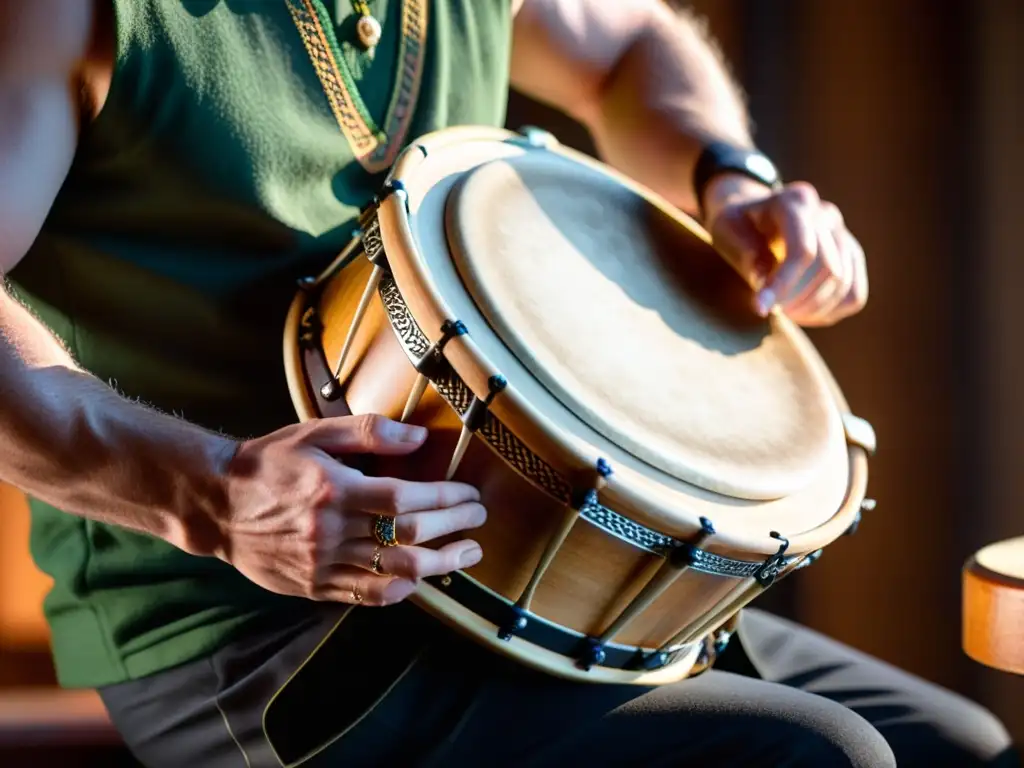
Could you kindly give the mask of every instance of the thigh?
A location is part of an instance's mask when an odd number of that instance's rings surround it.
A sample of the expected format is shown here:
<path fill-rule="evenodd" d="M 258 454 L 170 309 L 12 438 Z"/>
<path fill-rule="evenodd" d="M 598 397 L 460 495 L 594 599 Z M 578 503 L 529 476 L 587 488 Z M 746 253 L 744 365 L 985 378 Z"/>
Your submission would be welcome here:
<path fill-rule="evenodd" d="M 174 671 L 102 688 L 98 691 L 114 725 L 134 757 L 146 768 L 169 768 L 176 765 L 208 766 L 212 768 L 247 768 L 244 756 L 232 739 L 216 706 L 217 675 L 208 658 L 178 667 Z"/>
<path fill-rule="evenodd" d="M 787 768 L 819 766 L 881 768 L 895 764 L 887 744 L 867 722 L 843 706 L 797 689 L 715 670 L 689 681 L 654 689 L 567 683 L 520 670 L 509 669 L 491 676 L 479 689 L 467 708 L 465 723 L 446 749 L 439 751 L 435 765 L 495 765 L 531 768 L 554 768 L 566 765 L 667 767 L 701 765 Z"/>
<path fill-rule="evenodd" d="M 408 686 L 421 678 L 418 661 L 435 627 L 408 605 L 382 609 L 356 609 L 326 605 L 305 616 L 249 628 L 245 634 L 203 659 L 144 678 L 99 690 L 114 723 L 137 759 L 147 768 L 179 768 L 185 764 L 210 768 L 278 768 L 295 765 L 321 766 L 326 753 L 338 755 L 346 768 L 392 762 L 408 748 L 427 749 L 412 738 L 405 744 L 391 740 L 395 727 L 412 736 L 413 729 L 430 729 L 434 722 L 428 716 L 417 720 L 404 714 L 410 707 L 393 694 L 398 684 L 427 703 L 426 692 Z"/>
<path fill-rule="evenodd" d="M 448 632 L 409 606 L 335 612 L 275 631 L 256 632 L 196 663 L 100 691 L 116 724 L 139 760 L 148 768 L 201 764 L 205 768 L 254 768 L 302 765 L 306 768 L 353 768 L 372 765 L 550 767 L 585 763 L 596 766 L 677 766 L 710 763 L 720 766 L 867 766 L 879 768 L 892 764 L 887 745 L 863 719 L 843 706 L 790 687 L 715 670 L 685 683 L 655 689 L 571 683 L 528 670 Z"/>
<path fill-rule="evenodd" d="M 812 693 L 839 703 L 858 713 L 875 726 L 891 746 L 901 767 L 925 766 L 929 768 L 985 766 L 1020 766 L 1020 760 L 1005 729 L 993 715 L 975 703 L 801 626 L 760 611 L 747 609 L 737 637 L 760 678 Z"/>

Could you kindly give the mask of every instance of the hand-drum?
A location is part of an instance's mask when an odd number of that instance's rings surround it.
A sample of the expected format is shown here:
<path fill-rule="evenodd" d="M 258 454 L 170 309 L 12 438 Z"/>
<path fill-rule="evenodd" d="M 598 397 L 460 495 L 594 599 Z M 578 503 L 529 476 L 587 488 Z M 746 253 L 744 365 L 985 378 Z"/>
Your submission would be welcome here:
<path fill-rule="evenodd" d="M 851 414 L 834 380 L 806 336 L 780 313 L 762 319 L 751 310 L 750 289 L 694 221 L 601 163 L 561 146 L 546 133 L 459 127 L 428 135 L 413 143 L 396 162 L 376 201 L 362 216 L 360 236 L 322 274 L 305 282 L 288 314 L 284 361 L 295 406 L 302 420 L 344 413 L 377 413 L 430 427 L 428 443 L 413 457 L 375 461 L 370 471 L 413 479 L 455 478 L 479 487 L 489 517 L 473 535 L 483 545 L 484 560 L 469 570 L 426 580 L 414 599 L 426 610 L 494 650 L 551 673 L 582 680 L 655 684 L 679 679 L 707 666 L 741 608 L 781 577 L 807 564 L 860 520 L 874 435 L 869 424 Z"/>
<path fill-rule="evenodd" d="M 962 637 L 963 647 L 968 656 L 983 664 L 1003 671 L 1024 674 L 1024 536 L 991 544 L 981 549 L 967 561 L 963 570 L 963 624 Z"/>

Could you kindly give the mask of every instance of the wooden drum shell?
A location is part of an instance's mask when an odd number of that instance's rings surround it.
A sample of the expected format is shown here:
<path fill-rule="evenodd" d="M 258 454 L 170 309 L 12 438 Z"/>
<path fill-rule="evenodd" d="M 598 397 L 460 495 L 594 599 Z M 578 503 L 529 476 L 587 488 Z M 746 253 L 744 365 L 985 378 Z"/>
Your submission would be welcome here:
<path fill-rule="evenodd" d="M 998 670 L 1024 675 L 1024 579 L 1018 576 L 1024 572 L 1024 561 L 1018 561 L 1015 565 L 1016 574 L 994 568 L 986 567 L 987 555 L 993 551 L 1002 550 L 1011 553 L 1011 557 L 1024 559 L 1024 537 L 994 544 L 973 555 L 964 566 L 962 574 L 962 643 L 965 653 L 977 662 Z"/>
<path fill-rule="evenodd" d="M 285 327 L 285 365 L 293 401 L 301 420 L 333 415 L 374 413 L 399 420 L 418 373 L 398 335 L 379 292 L 375 290 L 352 338 L 333 401 L 318 392 L 341 351 L 374 268 L 358 251 L 349 263 L 334 265 L 296 296 Z M 691 568 L 683 571 L 667 588 L 611 638 L 610 645 L 654 651 L 669 645 L 680 650 L 671 663 L 655 669 L 582 667 L 572 659 L 514 637 L 499 640 L 495 626 L 445 592 L 450 579 L 423 585 L 413 599 L 435 616 L 502 653 L 553 674 L 580 681 L 661 684 L 691 675 L 707 638 L 764 589 L 754 577 L 729 578 Z M 484 527 L 464 534 L 480 542 L 484 560 L 464 573 L 475 584 L 511 603 L 521 596 L 545 550 L 571 509 L 522 475 L 486 441 L 474 436 L 453 478 L 478 487 L 489 517 Z M 578 518 L 544 573 L 529 604 L 530 619 L 549 622 L 578 634 L 581 641 L 601 635 L 664 566 L 667 558 Z M 407 421 L 429 427 L 428 442 L 411 458 L 368 457 L 365 472 L 414 480 L 443 480 L 463 427 L 462 419 L 433 385 L 427 387 Z M 851 441 L 845 501 L 815 529 L 796 537 L 780 577 L 807 563 L 813 550 L 836 539 L 858 518 L 867 483 L 867 446 Z M 742 535 L 729 538 L 713 552 L 752 564 L 771 556 L 773 541 L 745 540 Z M 581 463 L 556 445 L 547 445 L 544 457 L 570 478 Z M 545 435 L 523 420 L 506 426 L 531 450 L 539 450 Z M 383 204 L 377 210 L 381 226 L 394 242 L 403 226 L 396 206 Z M 605 503 L 627 518 L 644 504 L 644 495 L 616 494 Z M 424 296 L 404 296 L 418 322 L 431 323 Z M 464 382 L 479 397 L 487 377 L 478 373 L 479 380 Z M 846 403 L 830 378 L 837 402 L 845 413 Z"/>
<path fill-rule="evenodd" d="M 520 476 L 482 442 L 474 439 L 453 479 L 478 486 L 489 519 L 483 528 L 466 533 L 481 544 L 485 558 L 466 573 L 506 598 L 517 595 L 526 585 L 549 537 L 554 533 L 565 507 Z M 539 587 L 531 609 L 538 614 L 584 634 L 597 634 L 630 600 L 662 560 L 588 525 L 579 525 L 573 528 Z M 344 399 L 351 414 L 379 414 L 398 420 L 417 375 L 395 336 L 379 302 L 373 302 L 362 322 L 341 377 Z M 409 421 L 429 428 L 427 443 L 411 458 L 375 457 L 364 467 L 368 473 L 414 480 L 442 479 L 462 426 L 458 416 L 432 387 L 427 389 Z M 695 571 L 681 578 L 652 608 L 617 639 L 623 643 L 655 647 L 669 640 L 680 628 L 680 615 L 705 613 L 720 602 L 737 585 Z M 346 268 L 343 274 L 327 283 L 318 306 L 324 324 L 323 345 L 327 361 L 337 359 L 371 266 L 361 259 Z M 308 405 L 307 417 L 316 418 L 313 387 L 301 385 Z M 315 380 L 303 366 L 306 382 Z"/>

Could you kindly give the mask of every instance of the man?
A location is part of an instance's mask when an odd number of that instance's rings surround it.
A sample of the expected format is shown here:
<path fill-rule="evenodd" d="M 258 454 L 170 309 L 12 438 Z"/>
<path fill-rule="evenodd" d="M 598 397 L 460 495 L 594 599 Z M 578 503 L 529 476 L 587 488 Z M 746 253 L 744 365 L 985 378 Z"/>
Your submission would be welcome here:
<path fill-rule="evenodd" d="M 15 295 L 1 298 L 0 474 L 33 497 L 32 553 L 56 583 L 46 603 L 59 679 L 65 686 L 98 688 L 126 742 L 146 766 L 386 765 L 646 765 L 955 766 L 1016 764 L 1005 733 L 992 716 L 967 702 L 788 623 L 750 610 L 731 658 L 700 678 L 655 690 L 571 684 L 522 669 L 454 636 L 406 602 L 420 578 L 470 566 L 484 556 L 470 533 L 486 519 L 476 489 L 455 482 L 419 483 L 364 476 L 345 462 L 356 453 L 412 454 L 425 438 L 421 430 L 380 419 L 345 418 L 295 426 L 279 361 L 280 324 L 296 278 L 317 272 L 337 253 L 398 150 L 418 135 L 453 124 L 502 124 L 509 83 L 587 125 L 604 159 L 704 219 L 720 249 L 736 254 L 764 283 L 751 298 L 762 313 L 776 306 L 805 326 L 829 325 L 862 309 L 868 295 L 863 253 L 837 210 L 806 184 L 776 185 L 752 142 L 742 100 L 697 24 L 653 0 L 379 0 L 364 2 L 301 0 L 36 0 L 0 5 L 0 260 Z M 370 563 L 374 514 L 394 515 L 401 546 L 385 550 L 379 574 Z M 767 244 L 782 240 L 787 257 L 776 269 Z M 435 550 L 431 541 L 461 531 L 464 538 Z"/>

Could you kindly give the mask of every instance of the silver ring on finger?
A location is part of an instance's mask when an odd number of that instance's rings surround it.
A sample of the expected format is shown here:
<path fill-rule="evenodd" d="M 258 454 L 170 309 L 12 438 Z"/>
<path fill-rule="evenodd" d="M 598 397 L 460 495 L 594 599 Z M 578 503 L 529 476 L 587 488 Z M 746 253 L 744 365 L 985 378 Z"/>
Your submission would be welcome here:
<path fill-rule="evenodd" d="M 382 553 L 381 546 L 376 546 L 371 557 L 370 565 L 370 569 L 374 574 L 381 575 L 385 575 L 381 565 Z"/>
<path fill-rule="evenodd" d="M 363 602 L 363 597 L 358 585 L 359 584 L 354 584 L 351 588 L 350 592 L 351 592 L 352 599 L 355 604 L 359 604 Z"/>

